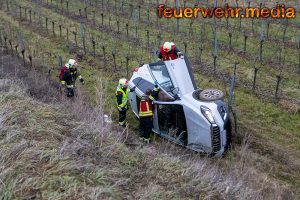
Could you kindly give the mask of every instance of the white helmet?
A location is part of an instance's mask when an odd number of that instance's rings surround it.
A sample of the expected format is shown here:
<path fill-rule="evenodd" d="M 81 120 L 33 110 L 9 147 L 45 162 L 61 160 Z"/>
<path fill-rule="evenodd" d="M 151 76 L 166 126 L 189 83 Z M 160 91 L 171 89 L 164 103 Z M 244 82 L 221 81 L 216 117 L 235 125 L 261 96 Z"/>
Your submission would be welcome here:
<path fill-rule="evenodd" d="M 119 87 L 129 86 L 128 85 L 128 80 L 124 78 L 121 78 L 119 81 Z"/>
<path fill-rule="evenodd" d="M 77 64 L 76 60 L 72 59 L 69 59 L 68 63 L 65 65 L 69 68 L 72 67 L 76 65 L 77 65 Z"/>
<path fill-rule="evenodd" d="M 173 45 L 175 44 L 171 42 L 165 42 L 163 46 L 163 50 L 167 52 L 170 52 L 172 48 L 172 44 Z"/>

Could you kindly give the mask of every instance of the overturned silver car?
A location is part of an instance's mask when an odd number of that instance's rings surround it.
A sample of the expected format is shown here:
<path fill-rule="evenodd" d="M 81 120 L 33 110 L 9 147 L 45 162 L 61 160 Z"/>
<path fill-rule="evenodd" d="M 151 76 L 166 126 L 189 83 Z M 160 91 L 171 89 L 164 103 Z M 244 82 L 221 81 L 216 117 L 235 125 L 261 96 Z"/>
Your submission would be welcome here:
<path fill-rule="evenodd" d="M 135 70 L 129 82 L 129 87 L 136 87 L 135 91 L 129 94 L 130 103 L 134 114 L 138 117 L 140 97 L 145 94 L 147 89 L 153 89 L 154 80 L 158 81 L 160 90 L 158 99 L 155 102 L 155 108 L 153 122 L 153 131 L 157 134 L 187 148 L 198 152 L 207 153 L 214 156 L 220 156 L 230 147 L 231 137 L 230 115 L 222 99 L 223 95 L 221 91 L 213 89 L 203 90 L 197 88 L 189 61 L 186 57 L 164 62 L 160 61 L 156 63 L 143 65 Z"/>

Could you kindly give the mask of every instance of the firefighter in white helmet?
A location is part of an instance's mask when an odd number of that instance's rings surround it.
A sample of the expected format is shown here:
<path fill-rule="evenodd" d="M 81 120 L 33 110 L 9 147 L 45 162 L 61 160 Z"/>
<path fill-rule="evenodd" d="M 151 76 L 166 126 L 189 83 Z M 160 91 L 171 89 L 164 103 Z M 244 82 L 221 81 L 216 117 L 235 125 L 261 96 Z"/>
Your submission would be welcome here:
<path fill-rule="evenodd" d="M 173 42 L 166 42 L 161 46 L 159 55 L 158 57 L 164 61 L 169 60 L 174 60 L 178 58 L 179 57 L 183 56 L 182 52 L 177 48 Z"/>
<path fill-rule="evenodd" d="M 75 82 L 77 78 L 81 81 L 82 84 L 84 84 L 84 80 L 80 74 L 79 70 L 77 68 L 77 64 L 76 60 L 72 59 L 69 59 L 68 64 L 67 62 L 63 68 L 62 66 L 60 73 L 60 78 L 59 76 L 62 85 L 66 86 L 67 92 L 67 96 L 70 97 L 74 96 L 74 88 Z"/>
<path fill-rule="evenodd" d="M 121 78 L 119 81 L 119 83 L 116 92 L 117 103 L 117 107 L 119 112 L 119 126 L 121 126 L 125 127 L 126 113 L 128 109 L 128 96 L 129 92 L 133 92 L 135 89 L 135 87 L 134 87 L 131 89 L 128 88 L 128 80 L 124 78 Z"/>

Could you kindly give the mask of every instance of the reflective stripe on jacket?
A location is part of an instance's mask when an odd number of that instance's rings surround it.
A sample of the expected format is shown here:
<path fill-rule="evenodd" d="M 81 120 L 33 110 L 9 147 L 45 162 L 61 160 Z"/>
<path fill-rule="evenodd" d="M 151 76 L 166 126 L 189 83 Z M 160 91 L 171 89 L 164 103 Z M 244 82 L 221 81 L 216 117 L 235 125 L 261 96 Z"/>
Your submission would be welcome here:
<path fill-rule="evenodd" d="M 128 100 L 128 96 L 129 90 L 127 87 L 125 92 L 122 88 L 118 87 L 116 91 L 116 95 L 117 97 L 119 92 L 120 93 L 122 94 L 122 103 L 120 104 L 118 104 L 118 108 L 123 107 L 127 107 Z"/>
<path fill-rule="evenodd" d="M 140 103 L 140 107 L 139 114 L 140 117 L 153 116 L 152 102 L 151 101 L 149 97 L 145 96 L 144 95 L 141 99 Z"/>

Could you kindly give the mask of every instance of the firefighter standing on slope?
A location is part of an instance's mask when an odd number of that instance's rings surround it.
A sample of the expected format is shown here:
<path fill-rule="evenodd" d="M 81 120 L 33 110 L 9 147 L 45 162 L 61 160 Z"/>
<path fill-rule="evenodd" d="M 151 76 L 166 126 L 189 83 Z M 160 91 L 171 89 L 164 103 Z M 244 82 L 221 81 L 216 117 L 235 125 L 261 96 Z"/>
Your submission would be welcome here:
<path fill-rule="evenodd" d="M 78 78 L 81 82 L 83 84 L 85 83 L 84 80 L 80 74 L 78 69 L 77 68 L 77 64 L 76 60 L 72 59 L 69 59 L 68 63 L 64 64 L 66 65 L 61 69 L 59 79 L 60 77 L 61 84 L 64 86 L 66 86 L 67 92 L 67 97 L 73 97 L 74 95 L 74 87 L 76 79 Z"/>
<path fill-rule="evenodd" d="M 129 92 L 133 92 L 135 89 L 135 87 L 131 88 L 133 89 L 128 89 L 128 83 L 127 79 L 123 78 L 119 80 L 119 83 L 116 92 L 117 103 L 117 107 L 119 112 L 119 126 L 121 126 L 125 127 L 126 113 L 128 109 L 128 96 Z"/>
<path fill-rule="evenodd" d="M 141 97 L 140 104 L 139 115 L 139 119 L 140 125 L 139 123 L 140 139 L 142 140 L 146 143 L 149 143 L 150 141 L 150 135 L 152 131 L 153 123 L 153 116 L 154 106 L 153 101 L 155 101 L 157 99 L 159 91 L 158 84 L 157 80 L 156 82 L 155 80 L 155 86 L 153 90 L 152 91 L 149 89 L 146 90 L 146 95 L 144 95 Z"/>
<path fill-rule="evenodd" d="M 182 52 L 180 52 L 178 48 L 177 48 L 173 42 L 166 42 L 161 46 L 159 55 L 158 57 L 164 61 L 169 60 L 174 60 L 178 58 L 179 57 L 183 56 Z"/>

